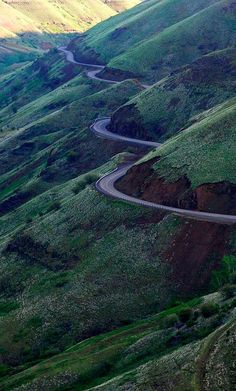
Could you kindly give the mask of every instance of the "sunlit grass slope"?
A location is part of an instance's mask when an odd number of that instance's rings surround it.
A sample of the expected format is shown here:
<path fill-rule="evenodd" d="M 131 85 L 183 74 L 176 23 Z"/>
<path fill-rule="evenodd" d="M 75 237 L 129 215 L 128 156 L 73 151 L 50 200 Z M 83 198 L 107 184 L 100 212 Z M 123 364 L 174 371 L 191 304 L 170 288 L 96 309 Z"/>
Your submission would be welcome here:
<path fill-rule="evenodd" d="M 12 32 L 18 33 L 40 31 L 50 33 L 63 33 L 75 31 L 82 31 L 91 25 L 111 16 L 115 13 L 111 8 L 107 6 L 100 0 L 82 0 L 78 1 L 74 0 L 53 1 L 43 0 L 33 0 L 28 2 L 22 1 L 12 1 L 0 2 L 0 6 L 1 14 L 0 23 L 3 27 Z M 13 17 L 18 15 L 18 19 Z M 13 19 L 15 23 L 13 24 Z"/>
<path fill-rule="evenodd" d="M 227 181 L 236 184 L 235 172 L 236 168 L 235 156 L 236 152 L 236 132 L 235 128 L 236 114 L 236 100 L 234 98 L 204 113 L 198 118 L 198 122 L 170 139 L 159 149 L 146 156 L 142 161 L 146 161 L 155 157 L 160 156 L 160 160 L 153 165 L 158 174 L 170 181 L 175 181 L 184 176 L 188 177 L 193 187 L 196 187 L 204 183 L 217 183 Z"/>
<path fill-rule="evenodd" d="M 222 49 L 235 43 L 235 5 L 233 0 L 226 0 L 222 1 L 214 0 L 203 1 L 195 0 L 190 2 L 185 0 L 166 1 L 151 1 L 145 2 L 122 14 L 97 26 L 90 30 L 84 39 L 78 41 L 74 48 L 78 56 L 94 58 L 106 63 L 110 67 L 132 72 L 136 75 L 152 81 L 160 79 L 176 68 L 192 61 L 202 55 L 217 49 Z"/>

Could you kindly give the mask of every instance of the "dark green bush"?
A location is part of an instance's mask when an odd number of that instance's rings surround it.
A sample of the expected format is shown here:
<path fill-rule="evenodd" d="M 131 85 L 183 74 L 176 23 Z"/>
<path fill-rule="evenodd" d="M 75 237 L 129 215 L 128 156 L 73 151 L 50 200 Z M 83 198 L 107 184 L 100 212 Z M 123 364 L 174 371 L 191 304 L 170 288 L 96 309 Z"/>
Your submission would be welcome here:
<path fill-rule="evenodd" d="M 187 308 L 183 308 L 178 314 L 179 318 L 181 322 L 185 323 L 191 320 L 193 316 L 193 310 L 189 307 Z"/>
<path fill-rule="evenodd" d="M 67 155 L 67 161 L 72 163 L 78 160 L 80 155 L 79 152 L 80 151 L 73 150 L 71 151 L 69 151 Z"/>
<path fill-rule="evenodd" d="M 219 305 L 214 303 L 208 303 L 204 304 L 200 307 L 201 313 L 204 318 L 208 318 L 218 313 L 220 309 Z"/>
<path fill-rule="evenodd" d="M 74 194 L 78 194 L 80 191 L 84 190 L 86 186 L 91 184 L 97 181 L 99 177 L 97 174 L 93 173 L 89 173 L 85 175 L 76 183 L 76 184 L 72 190 Z"/>
<path fill-rule="evenodd" d="M 161 323 L 162 327 L 165 328 L 169 328 L 173 327 L 178 324 L 179 320 L 179 318 L 177 314 L 171 314 L 169 315 L 164 318 L 163 319 Z"/>

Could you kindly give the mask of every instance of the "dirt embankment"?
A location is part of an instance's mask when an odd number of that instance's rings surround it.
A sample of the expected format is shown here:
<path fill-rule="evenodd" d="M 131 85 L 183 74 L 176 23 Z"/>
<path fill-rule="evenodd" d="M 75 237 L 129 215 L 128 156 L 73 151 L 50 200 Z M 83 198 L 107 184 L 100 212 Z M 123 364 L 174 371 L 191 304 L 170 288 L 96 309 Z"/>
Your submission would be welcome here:
<path fill-rule="evenodd" d="M 171 271 L 171 276 L 170 283 L 177 292 L 182 292 L 183 296 L 188 297 L 207 287 L 211 278 L 211 272 L 218 267 L 223 256 L 227 254 L 227 242 L 230 230 L 229 226 L 190 220 L 183 220 L 180 229 L 171 239 L 168 249 L 162 254 L 162 258 L 170 265 Z M 173 183 L 168 183 L 162 178 L 158 177 L 152 166 L 158 159 L 156 158 L 146 163 L 134 166 L 127 173 L 119 182 L 116 187 L 123 192 L 130 195 L 153 202 L 176 207 L 224 213 L 236 213 L 235 207 L 236 203 L 236 187 L 229 183 L 207 184 L 201 186 L 193 190 L 190 182 L 186 176 Z"/>
<path fill-rule="evenodd" d="M 163 257 L 171 269 L 171 273 L 170 284 L 175 288 L 177 292 L 181 292 L 186 297 L 199 293 L 199 291 L 204 290 L 210 283 L 212 271 L 216 269 L 219 265 L 221 260 L 227 251 L 227 239 L 230 227 L 206 222 L 192 221 L 189 220 L 184 223 L 180 232 L 176 235 L 174 235 L 168 249 L 163 255 Z"/>
<path fill-rule="evenodd" d="M 126 194 L 133 195 L 139 198 L 161 204 L 180 208 L 219 213 L 236 214 L 236 186 L 228 182 L 223 182 L 212 184 L 203 184 L 195 189 L 192 190 L 191 183 L 187 177 L 182 177 L 174 183 L 167 182 L 164 178 L 158 176 L 156 172 L 153 170 L 152 166 L 158 159 L 148 161 L 147 163 L 134 166 L 127 173 L 117 184 L 117 188 Z"/>

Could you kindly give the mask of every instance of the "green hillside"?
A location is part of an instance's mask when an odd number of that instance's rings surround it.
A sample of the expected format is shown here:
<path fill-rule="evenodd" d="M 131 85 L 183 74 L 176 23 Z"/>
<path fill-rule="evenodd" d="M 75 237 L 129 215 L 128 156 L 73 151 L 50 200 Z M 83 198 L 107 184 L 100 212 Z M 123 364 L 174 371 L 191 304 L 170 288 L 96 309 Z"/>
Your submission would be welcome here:
<path fill-rule="evenodd" d="M 235 174 L 235 127 L 235 98 L 234 98 L 200 115 L 194 124 L 168 140 L 159 148 L 151 152 L 135 165 L 120 181 L 119 188 L 126 193 L 161 204 L 216 213 L 235 214 L 236 189 Z"/>
<path fill-rule="evenodd" d="M 197 299 L 162 312 L 153 317 L 87 340 L 72 347 L 65 352 L 42 362 L 13 376 L 10 380 L 5 380 L 3 384 L 6 390 L 10 390 L 14 387 L 22 385 L 24 390 L 42 387 L 46 389 L 57 389 L 58 383 L 65 389 L 76 390 L 99 389 L 95 386 L 100 385 L 99 390 L 140 390 L 154 391 L 157 386 L 163 389 L 171 385 L 174 389 L 195 391 L 200 386 L 204 385 L 204 389 L 211 390 L 219 384 L 233 386 L 234 378 L 232 361 L 233 355 L 228 342 L 234 343 L 235 323 L 232 319 L 233 315 L 232 307 L 233 299 L 227 300 L 219 294 Z M 220 376 L 220 384 L 218 377 L 221 371 L 214 367 L 214 375 L 208 368 L 221 362 L 224 357 L 224 377 Z M 226 318 L 227 312 L 231 314 L 231 318 L 227 323 Z M 209 387 L 208 378 L 211 382 Z M 227 306 L 227 310 L 223 309 Z"/>
<path fill-rule="evenodd" d="M 226 181 L 236 185 L 235 168 L 235 143 L 236 139 L 235 128 L 236 100 L 234 98 L 214 108 L 208 112 L 203 113 L 199 118 L 198 122 L 169 140 L 159 149 L 151 153 L 143 160 L 151 159 L 155 156 L 160 156 L 161 158 L 154 166 L 159 175 L 163 176 L 169 181 L 175 181 L 179 178 L 186 175 L 194 188 L 204 183 L 214 183 Z"/>
<path fill-rule="evenodd" d="M 72 0 L 54 1 L 40 0 L 27 2 L 18 0 L 9 0 L 5 1 L 1 1 L 0 4 L 1 14 L 0 25 L 11 33 L 20 34 L 37 32 L 40 33 L 48 33 L 52 34 L 59 33 L 66 33 L 85 30 L 92 25 L 90 24 L 95 24 L 104 19 L 114 15 L 114 11 L 100 0 L 82 0 L 78 1 Z M 12 22 L 11 16 L 17 18 L 15 23 Z"/>
<path fill-rule="evenodd" d="M 236 103 L 235 86 L 236 64 L 235 33 L 236 8 L 234 0 L 179 0 L 115 1 L 111 0 L 21 1 L 0 1 L 0 32 L 3 36 L 0 46 L 0 388 L 7 391 L 232 391 L 235 383 L 234 353 L 235 348 L 236 262 L 236 226 L 194 220 L 108 197 L 98 192 L 96 181 L 125 163 L 134 164 L 115 185 L 119 190 L 134 197 L 180 208 L 236 215 L 236 131 Z M 126 136 L 163 141 L 161 148 L 152 150 L 97 137 L 90 129 L 91 124 L 100 117 L 111 117 L 110 130 Z M 116 75 L 124 81 L 110 85 L 99 78 L 89 79 L 86 67 L 67 61 L 63 53 L 54 47 L 83 29 L 87 32 L 73 39 L 68 45 L 77 59 L 108 64 L 101 75 L 112 78 Z M 147 88 L 140 84 L 144 80 L 154 84 Z"/>
<path fill-rule="evenodd" d="M 115 132 L 128 134 L 133 137 L 151 138 L 160 141 L 164 140 L 180 130 L 187 127 L 193 122 L 197 121 L 197 116 L 202 112 L 209 109 L 235 95 L 236 91 L 234 83 L 235 71 L 236 52 L 234 48 L 230 48 L 222 51 L 217 51 L 205 56 L 201 57 L 192 63 L 180 69 L 157 83 L 152 87 L 140 94 L 127 104 L 121 107 L 113 114 L 110 129 Z"/>
<path fill-rule="evenodd" d="M 222 49 L 235 43 L 234 2 L 231 0 L 220 1 L 214 0 L 203 1 L 195 0 L 190 3 L 185 0 L 148 1 L 91 29 L 86 36 L 74 42 L 73 48 L 78 58 L 96 60 L 108 64 L 108 67 L 132 72 L 137 76 L 146 80 L 153 81 L 160 79 L 180 66 L 188 63 L 200 56 L 217 49 Z"/>
<path fill-rule="evenodd" d="M 112 68 L 117 68 L 125 71 L 128 70 L 143 77 L 147 80 L 154 81 L 162 78 L 180 66 L 191 62 L 202 55 L 218 49 L 223 49 L 229 46 L 233 46 L 236 38 L 236 29 L 235 14 L 236 12 L 234 0 L 227 0 L 223 1 L 216 1 L 207 8 L 206 2 L 203 10 L 193 14 L 181 21 L 172 25 L 149 39 L 142 42 L 136 47 L 128 50 L 123 54 L 118 57 L 111 60 L 108 65 Z"/>
<path fill-rule="evenodd" d="M 43 50 L 47 50 L 53 46 L 64 43 L 68 43 L 69 39 L 73 37 L 77 33 L 85 30 L 97 23 L 116 14 L 115 10 L 100 0 L 70 0 L 60 1 L 36 0 L 31 1 L 11 0 L 0 1 L 0 71 L 11 70 L 11 65 L 34 59 Z"/>

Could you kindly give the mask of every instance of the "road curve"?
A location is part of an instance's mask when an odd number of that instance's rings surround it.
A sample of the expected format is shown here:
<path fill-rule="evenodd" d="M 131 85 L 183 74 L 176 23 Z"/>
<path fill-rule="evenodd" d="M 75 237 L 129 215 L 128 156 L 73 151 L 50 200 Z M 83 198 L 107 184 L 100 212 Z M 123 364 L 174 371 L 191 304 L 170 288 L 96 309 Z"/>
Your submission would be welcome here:
<path fill-rule="evenodd" d="M 105 175 L 97 181 L 96 186 L 97 190 L 107 196 L 135 204 L 171 213 L 180 216 L 200 221 L 203 221 L 221 224 L 230 224 L 228 225 L 236 224 L 236 216 L 223 214 L 204 212 L 171 207 L 139 199 L 128 195 L 121 192 L 115 188 L 115 183 L 126 174 L 129 169 L 134 165 L 134 162 L 120 166 L 110 173 Z M 107 128 L 111 118 L 105 118 L 103 119 L 99 119 L 93 123 L 90 128 L 96 136 L 114 141 L 124 142 L 141 146 L 142 147 L 157 148 L 161 146 L 159 143 L 126 137 L 109 131 Z M 96 65 L 78 62 L 74 58 L 73 53 L 64 47 L 57 48 L 66 55 L 66 60 L 72 63 L 91 68 L 94 70 L 87 72 L 87 77 L 112 84 L 116 84 L 120 82 L 98 78 L 96 75 L 106 67 L 102 65 Z M 150 86 L 143 85 L 144 89 Z"/>
<path fill-rule="evenodd" d="M 68 62 L 82 66 L 89 68 L 92 68 L 92 70 L 88 70 L 86 73 L 88 77 L 95 80 L 99 80 L 101 82 L 105 82 L 111 84 L 118 84 L 119 82 L 115 80 L 104 79 L 100 78 L 97 76 L 101 71 L 105 69 L 105 67 L 104 65 L 100 65 L 85 63 L 79 62 L 75 60 L 74 55 L 71 51 L 68 50 L 64 47 L 59 47 L 58 50 L 64 53 Z"/>
<path fill-rule="evenodd" d="M 127 137 L 108 131 L 107 128 L 110 122 L 110 118 L 107 117 L 107 118 L 96 120 L 90 128 L 92 131 L 96 136 L 110 140 L 124 142 L 126 143 L 138 145 L 142 147 L 157 148 L 161 146 L 161 144 L 156 142 L 148 141 L 137 139 Z"/>
<path fill-rule="evenodd" d="M 145 207 L 152 208 L 175 214 L 176 215 L 189 218 L 200 221 L 204 221 L 223 224 L 236 224 L 236 216 L 232 215 L 228 215 L 190 210 L 177 208 L 154 203 L 130 196 L 121 192 L 115 188 L 115 183 L 124 176 L 134 163 L 128 163 L 117 168 L 115 170 L 99 179 L 96 184 L 97 190 L 105 195 L 110 197 L 140 205 Z M 122 141 L 148 147 L 153 147 L 158 148 L 161 144 L 158 143 L 128 138 L 108 131 L 107 126 L 110 120 L 107 118 L 95 122 L 91 127 L 91 130 L 100 137 L 115 141 Z"/>

